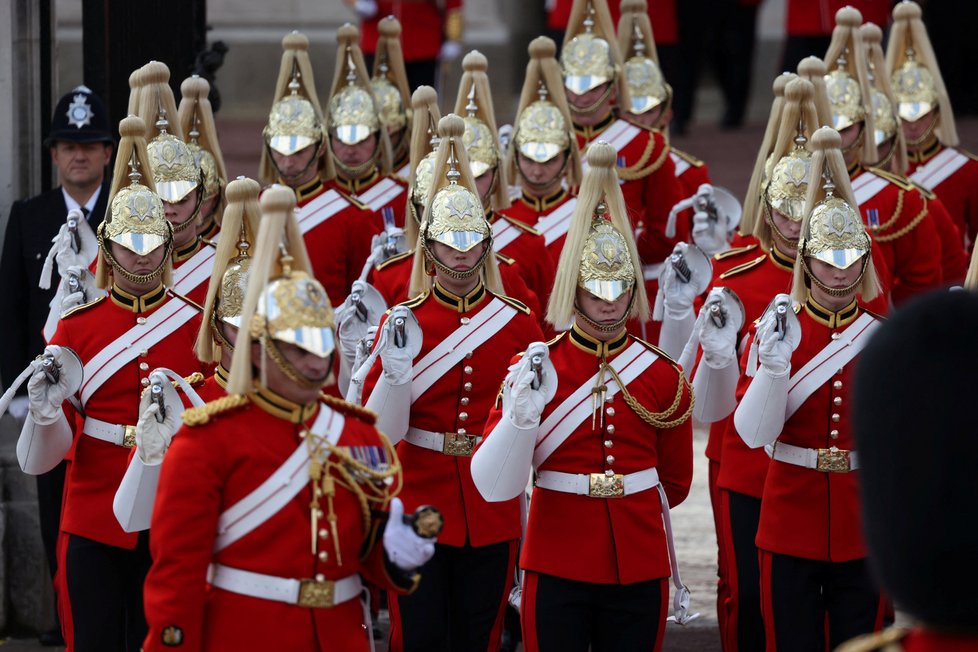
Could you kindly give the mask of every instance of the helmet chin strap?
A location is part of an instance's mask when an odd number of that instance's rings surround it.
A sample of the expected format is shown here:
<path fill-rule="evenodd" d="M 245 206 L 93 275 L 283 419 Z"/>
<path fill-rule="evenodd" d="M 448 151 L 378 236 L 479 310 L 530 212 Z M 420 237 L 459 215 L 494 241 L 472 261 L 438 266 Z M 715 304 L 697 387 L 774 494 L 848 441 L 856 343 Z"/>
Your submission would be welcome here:
<path fill-rule="evenodd" d="M 812 271 L 807 260 L 807 254 L 799 253 L 803 267 L 807 276 L 820 290 L 833 297 L 844 297 L 853 294 L 859 286 L 863 279 L 868 265 L 868 253 L 862 257 L 862 267 L 859 275 L 853 283 L 844 288 L 832 288 L 823 283 Z"/>
<path fill-rule="evenodd" d="M 765 199 L 764 205 L 765 215 L 765 222 L 767 223 L 776 239 L 791 250 L 797 250 L 799 242 L 797 238 L 793 239 L 787 237 L 778 227 L 774 221 L 770 206 Z"/>
<path fill-rule="evenodd" d="M 428 246 L 427 238 L 423 233 L 420 239 L 424 250 L 426 259 L 436 267 L 437 271 L 455 280 L 463 280 L 468 278 L 481 271 L 487 257 L 492 251 L 492 239 L 491 235 L 483 241 L 487 245 L 479 259 L 473 266 L 466 270 L 456 270 L 442 263 Z"/>
<path fill-rule="evenodd" d="M 102 251 L 109 263 L 113 274 L 117 274 L 134 284 L 141 285 L 147 285 L 156 281 L 162 276 L 165 266 L 169 260 L 172 252 L 173 246 L 172 236 L 167 242 L 166 249 L 159 265 L 152 271 L 146 274 L 136 274 L 124 268 L 111 252 L 111 247 L 107 245 L 102 235 L 98 235 L 97 240 Z"/>
<path fill-rule="evenodd" d="M 360 178 L 368 171 L 377 164 L 377 160 L 380 149 L 380 139 L 378 136 L 373 150 L 369 158 L 364 162 L 358 165 L 351 167 L 341 162 L 330 146 L 330 154 L 333 158 L 333 162 L 336 168 L 343 173 L 344 177 L 350 180 L 355 180 Z"/>
<path fill-rule="evenodd" d="M 600 96 L 600 97 L 591 104 L 584 107 L 579 107 L 568 101 L 568 105 L 572 113 L 580 115 L 588 115 L 596 113 L 601 106 L 610 96 L 614 88 L 614 80 L 608 84 L 608 85 L 605 91 Z"/>
<path fill-rule="evenodd" d="M 288 175 L 283 172 L 275 162 L 274 158 L 271 154 L 271 149 L 267 142 L 264 144 L 269 155 L 269 159 L 281 180 L 291 187 L 304 177 L 313 164 L 317 164 L 321 157 L 323 146 L 323 140 L 319 140 L 314 154 L 306 165 L 297 173 L 292 175 Z"/>
<path fill-rule="evenodd" d="M 296 369 L 294 365 L 287 360 L 279 350 L 274 339 L 262 336 L 261 340 L 263 348 L 268 357 L 282 372 L 288 378 L 304 389 L 320 389 L 328 383 L 332 374 L 331 370 L 324 379 L 318 380 L 314 380 L 310 379 Z M 335 351 L 329 355 L 329 369 L 333 369 L 333 362 Z"/>
<path fill-rule="evenodd" d="M 564 162 L 558 172 L 549 179 L 543 182 L 534 182 L 528 178 L 523 170 L 520 161 L 519 155 L 517 155 L 517 165 L 523 185 L 528 186 L 533 189 L 538 190 L 546 188 L 551 185 L 557 180 L 562 178 L 566 171 L 570 158 L 570 154 L 568 150 L 564 150 L 565 157 Z"/>
<path fill-rule="evenodd" d="M 600 323 L 591 318 L 581 306 L 575 301 L 574 306 L 574 310 L 578 317 L 589 327 L 598 332 L 610 334 L 616 333 L 622 329 L 631 315 L 636 293 L 633 291 L 629 299 L 628 305 L 622 317 L 618 320 L 611 324 Z"/>

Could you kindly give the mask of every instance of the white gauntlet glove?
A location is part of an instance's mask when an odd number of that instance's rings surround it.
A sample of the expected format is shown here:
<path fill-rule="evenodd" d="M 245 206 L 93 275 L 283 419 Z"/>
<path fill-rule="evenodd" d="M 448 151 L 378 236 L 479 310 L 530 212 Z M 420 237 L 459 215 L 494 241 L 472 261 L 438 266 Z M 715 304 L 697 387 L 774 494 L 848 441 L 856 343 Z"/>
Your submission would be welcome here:
<path fill-rule="evenodd" d="M 703 361 L 712 368 L 717 369 L 723 368 L 736 361 L 737 353 L 736 347 L 739 325 L 729 315 L 723 304 L 723 299 L 712 292 L 700 312 L 698 319 L 700 344 L 703 350 Z"/>
<path fill-rule="evenodd" d="M 63 315 L 68 311 L 92 301 L 104 292 L 96 287 L 94 277 L 87 268 L 73 266 L 68 268 L 62 282 L 60 290 L 64 295 L 60 305 L 59 314 Z"/>
<path fill-rule="evenodd" d="M 529 346 L 525 355 L 515 364 L 509 368 L 509 374 L 504 384 L 503 407 L 504 412 L 516 427 L 523 430 L 538 427 L 545 406 L 553 396 L 555 390 L 556 374 L 549 360 L 549 349 L 543 342 L 535 342 Z M 539 380 L 536 369 L 539 368 Z"/>
<path fill-rule="evenodd" d="M 681 321 L 691 316 L 694 298 L 706 290 L 712 278 L 712 262 L 697 246 L 681 242 L 674 247 L 673 252 L 664 262 L 659 279 L 659 286 L 653 318 L 661 321 L 665 316 L 674 321 Z"/>
<path fill-rule="evenodd" d="M 31 363 L 34 368 L 28 383 L 29 412 L 35 424 L 42 426 L 52 424 L 62 416 L 62 403 L 77 391 L 81 383 L 81 364 L 74 352 L 69 349 L 54 345 L 45 348 L 44 354 Z"/>
<path fill-rule="evenodd" d="M 378 12 L 378 6 L 376 0 L 356 0 L 353 4 L 353 8 L 357 15 L 362 20 L 366 20 L 374 17 Z"/>
<path fill-rule="evenodd" d="M 179 426 L 178 416 L 183 410 L 183 405 L 178 395 L 166 376 L 154 371 L 150 376 L 152 384 L 143 391 L 140 403 L 140 414 L 136 427 L 135 437 L 137 453 L 145 465 L 156 465 L 160 464 Z M 164 407 L 162 416 L 160 410 L 161 406 L 154 397 L 154 388 L 159 388 Z"/>
<path fill-rule="evenodd" d="M 704 251 L 709 257 L 728 248 L 726 224 L 722 224 L 713 215 L 705 211 L 696 211 L 692 219 L 692 237 L 694 244 Z"/>
<path fill-rule="evenodd" d="M 407 340 L 420 336 L 420 326 L 416 329 L 411 327 L 411 321 L 417 326 L 417 321 L 410 309 L 404 306 L 396 306 L 386 320 L 380 334 L 381 340 L 377 346 L 382 346 L 380 353 L 385 378 L 393 386 L 398 386 L 411 382 L 412 378 L 413 359 L 422 342 L 401 341 L 399 324 L 403 324 L 403 331 Z"/>
<path fill-rule="evenodd" d="M 792 354 L 799 342 L 800 337 L 789 337 L 785 330 L 785 324 L 789 323 L 787 313 L 791 313 L 790 317 L 794 317 L 791 301 L 787 295 L 778 295 L 775 300 L 774 306 L 765 312 L 756 329 L 755 340 L 758 362 L 772 378 L 787 375 L 790 371 Z M 778 317 L 780 307 L 784 307 L 785 311 L 783 320 Z"/>
<path fill-rule="evenodd" d="M 422 566 L 434 555 L 436 538 L 423 538 L 416 533 L 413 528 L 404 522 L 404 509 L 402 501 L 396 497 L 391 500 L 388 519 L 384 530 L 383 539 L 384 550 L 392 563 L 404 571 L 412 571 Z"/>

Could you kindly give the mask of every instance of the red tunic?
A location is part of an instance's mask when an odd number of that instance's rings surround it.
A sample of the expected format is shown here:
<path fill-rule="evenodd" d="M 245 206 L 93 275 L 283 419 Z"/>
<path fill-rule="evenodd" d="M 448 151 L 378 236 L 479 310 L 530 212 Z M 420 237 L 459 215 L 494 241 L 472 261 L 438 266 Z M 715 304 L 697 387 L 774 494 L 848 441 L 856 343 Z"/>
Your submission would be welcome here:
<path fill-rule="evenodd" d="M 942 201 L 933 193 L 923 188 L 919 188 L 920 192 L 928 201 L 929 214 L 933 217 L 941 245 L 942 281 L 943 285 L 962 285 L 968 268 L 969 258 L 963 244 L 963 239 L 960 230 L 951 217 Z"/>
<path fill-rule="evenodd" d="M 967 162 L 938 184 L 930 188 L 942 201 L 955 224 L 957 225 L 970 251 L 972 245 L 978 237 L 978 160 L 969 152 L 956 148 L 958 152 L 967 157 Z M 920 153 L 908 152 L 909 166 L 907 175 L 912 176 L 921 166 L 925 165 L 945 149 L 936 138 L 933 144 L 924 148 Z"/>
<path fill-rule="evenodd" d="M 846 5 L 851 5 L 860 11 L 864 22 L 871 22 L 883 27 L 889 24 L 892 0 L 788 0 L 786 15 L 786 28 L 789 36 L 830 36 L 835 26 L 835 13 Z"/>
<path fill-rule="evenodd" d="M 530 225 L 512 217 L 503 212 L 502 216 L 491 213 L 490 220 L 493 226 L 493 233 L 509 239 L 512 235 L 517 234 L 514 239 L 500 247 L 494 243 L 494 250 L 515 260 L 513 266 L 528 288 L 536 295 L 539 305 L 544 308 L 547 304 L 554 284 L 555 272 L 555 264 L 549 256 L 543 235 Z"/>
<path fill-rule="evenodd" d="M 361 22 L 361 46 L 365 54 L 375 54 L 378 37 L 378 22 L 391 14 L 398 19 L 402 27 L 401 47 L 405 61 L 433 60 L 438 56 L 442 42 L 447 38 L 444 32 L 445 15 L 449 12 L 462 10 L 462 0 L 379 0 L 376 5 L 378 10 L 375 16 Z"/>
<path fill-rule="evenodd" d="M 537 488 L 533 491 L 521 561 L 521 568 L 573 580 L 606 584 L 626 584 L 668 577 L 671 572 L 663 525 L 660 499 L 655 488 L 619 498 L 597 498 Z M 656 467 L 671 507 L 680 504 L 687 496 L 692 478 L 692 420 L 668 429 L 658 429 L 643 421 L 618 394 L 605 403 L 604 421 L 593 426 L 588 416 L 537 469 L 579 474 L 601 473 L 610 468 L 616 473 L 629 474 Z M 543 411 L 541 423 L 583 384 L 592 384 L 603 356 L 610 363 L 638 340 L 627 334 L 603 345 L 574 327 L 549 343 L 550 355 L 559 379 L 555 396 Z M 679 367 L 645 342 L 641 344 L 660 355 L 645 371 L 626 385 L 629 392 L 642 406 L 655 413 L 666 411 L 680 391 L 680 402 L 667 418 L 674 420 L 686 412 L 692 395 Z M 498 406 L 490 415 L 490 429 L 503 416 Z M 614 455 L 613 464 L 609 466 L 607 456 Z"/>
<path fill-rule="evenodd" d="M 144 594 L 149 631 L 144 645 L 147 651 L 172 649 L 163 640 L 178 631 L 185 650 L 320 650 L 327 651 L 368 650 L 361 604 L 356 598 L 329 608 L 309 608 L 229 592 L 207 585 L 208 564 L 219 563 L 233 568 L 284 578 L 324 578 L 332 581 L 358 572 L 382 587 L 400 588 L 385 571 L 381 544 L 375 545 L 373 525 L 366 531 L 358 498 L 338 481 L 334 500 L 341 560 L 336 557 L 333 538 L 325 519 L 320 520 L 327 537 L 317 537 L 317 549 L 326 553 L 325 561 L 311 550 L 310 484 L 253 531 L 214 554 L 213 550 L 219 516 L 266 481 L 305 441 L 300 434 L 326 406 L 299 407 L 268 393 L 265 398 L 253 394 L 251 404 L 212 415 L 205 425 L 182 427 L 175 437 L 162 468 L 152 526 L 151 552 L 155 561 L 146 579 Z M 344 421 L 337 447 L 382 447 L 380 433 L 359 412 L 337 407 Z M 320 499 L 320 509 L 329 514 L 326 497 Z"/>
<path fill-rule="evenodd" d="M 569 214 L 566 220 L 561 219 L 559 224 L 549 224 L 541 223 L 542 219 L 553 214 L 574 197 L 567 189 L 562 188 L 553 195 L 547 198 L 539 199 L 530 196 L 523 192 L 520 198 L 512 203 L 511 207 L 504 210 L 501 214 L 514 218 L 532 226 L 543 234 L 546 249 L 555 270 L 566 237 L 566 233 L 570 223 Z M 551 289 L 553 279 L 551 276 Z"/>
<path fill-rule="evenodd" d="M 868 230 L 879 249 L 893 280 L 891 293 L 894 303 L 898 304 L 912 296 L 939 286 L 942 280 L 941 243 L 934 217 L 929 217 L 927 201 L 917 188 L 904 178 L 876 169 L 868 170 L 858 167 L 851 173 L 857 200 L 861 197 L 858 189 L 864 174 L 884 178 L 888 182 L 881 190 L 859 204 L 860 211 Z"/>
<path fill-rule="evenodd" d="M 340 192 L 365 213 L 369 215 L 377 234 L 385 229 L 385 212 L 398 228 L 403 228 L 406 211 L 406 198 L 407 182 L 395 175 L 381 175 L 376 170 L 362 180 L 346 181 L 337 177 L 326 185 Z"/>
<path fill-rule="evenodd" d="M 66 401 L 65 414 L 74 431 L 74 441 L 69 455 L 72 461 L 67 472 L 61 526 L 62 532 L 80 536 L 113 546 L 131 549 L 137 544 L 137 533 L 124 533 L 113 512 L 114 497 L 128 466 L 131 449 L 82 434 L 82 417 Z M 149 384 L 149 373 L 157 367 L 166 367 L 185 377 L 196 371 L 207 372 L 194 355 L 194 344 L 201 322 L 197 315 L 157 343 L 146 347 L 131 361 L 124 365 L 91 394 L 84 406 L 86 415 L 115 425 L 135 425 L 138 420 L 141 391 Z M 119 337 L 140 324 L 168 302 L 181 300 L 169 296 L 161 286 L 142 297 L 143 305 L 114 289 L 110 296 L 69 312 L 62 318 L 50 343 L 70 348 L 77 353 L 84 365 Z"/>
<path fill-rule="evenodd" d="M 774 460 L 769 465 L 761 500 L 761 510 L 756 543 L 759 548 L 769 552 L 822 561 L 841 562 L 863 558 L 867 554 L 863 537 L 857 470 L 846 473 L 828 473 Z M 856 448 L 850 420 L 853 378 L 858 355 L 808 397 L 786 422 L 778 438 L 779 442 L 805 448 L 837 448 L 849 451 Z M 854 303 L 835 314 L 826 311 L 810 299 L 798 315 L 801 326 L 802 340 L 790 359 L 794 373 L 832 342 L 831 334 L 843 332 L 863 311 Z M 742 398 L 752 379 L 742 374 L 738 388 L 738 399 Z M 749 345 L 742 360 L 742 369 L 749 354 Z"/>
<path fill-rule="evenodd" d="M 401 497 L 408 512 L 423 504 L 435 504 L 444 515 L 444 527 L 438 543 L 458 547 L 465 545 L 482 546 L 519 538 L 521 533 L 519 502 L 515 499 L 499 503 L 487 503 L 473 484 L 470 471 L 471 457 L 452 456 L 417 446 L 405 440 L 398 443 L 397 448 L 404 470 L 404 486 Z M 543 336 L 534 316 L 523 306 L 506 298 L 498 298 L 517 309 L 516 314 L 468 357 L 450 369 L 412 403 L 410 418 L 410 427 L 441 433 L 463 431 L 480 437 L 483 433 L 487 415 L 495 400 L 512 358 L 532 342 L 542 340 Z M 416 363 L 457 329 L 462 321 L 474 318 L 498 297 L 487 291 L 481 284 L 464 299 L 447 292 L 436 284 L 433 289 L 405 304 L 412 309 L 423 330 L 423 344 Z M 364 398 L 368 398 L 381 372 L 379 363 L 369 372 L 364 389 Z"/>
<path fill-rule="evenodd" d="M 174 274 L 186 263 L 191 262 L 195 255 L 201 251 L 207 249 L 213 250 L 214 245 L 199 238 L 191 246 L 182 251 L 175 251 L 173 254 L 173 268 Z M 180 294 L 202 307 L 206 301 L 206 297 L 210 276 L 209 271 L 213 269 L 213 257 L 205 265 L 208 273 L 203 276 L 203 280 L 188 291 L 183 291 L 185 288 L 180 287 Z"/>
<path fill-rule="evenodd" d="M 648 12 L 653 29 L 655 41 L 660 45 L 672 45 L 678 43 L 678 26 L 676 14 L 676 0 L 648 0 Z M 566 29 L 570 14 L 573 0 L 555 0 L 548 3 L 547 25 L 549 29 L 562 31 Z M 620 0 L 608 0 L 608 5 L 614 26 L 616 30 L 620 16 Z"/>

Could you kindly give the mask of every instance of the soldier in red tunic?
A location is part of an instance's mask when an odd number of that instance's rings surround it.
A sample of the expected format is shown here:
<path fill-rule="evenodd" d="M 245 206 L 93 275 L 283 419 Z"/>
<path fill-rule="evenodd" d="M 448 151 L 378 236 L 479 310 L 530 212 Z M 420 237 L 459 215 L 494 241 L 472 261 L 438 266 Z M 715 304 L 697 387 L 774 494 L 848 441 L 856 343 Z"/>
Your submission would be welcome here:
<path fill-rule="evenodd" d="M 186 136 L 188 146 L 194 155 L 203 176 L 203 193 L 198 228 L 198 234 L 206 241 L 212 241 L 219 231 L 225 205 L 224 191 L 228 184 L 226 168 L 218 139 L 214 117 L 209 99 L 210 86 L 207 80 L 196 74 L 184 80 L 181 86 L 181 99 L 178 109 L 178 119 L 181 130 Z"/>
<path fill-rule="evenodd" d="M 560 70 L 555 58 L 556 45 L 548 37 L 538 37 L 530 43 L 528 50 L 530 57 L 525 76 L 511 144 L 504 165 L 511 179 L 516 180 L 520 188 L 520 194 L 502 214 L 529 225 L 542 234 L 547 251 L 554 266 L 558 261 L 575 203 L 573 191 L 579 185 L 581 176 L 580 156 L 563 88 Z M 549 286 L 541 300 L 550 295 Z M 551 269 L 550 286 L 554 282 Z"/>
<path fill-rule="evenodd" d="M 366 407 L 378 413 L 378 427 L 395 442 L 404 470 L 403 498 L 407 509 L 435 501 L 445 515 L 445 527 L 432 560 L 422 568 L 424 578 L 414 595 L 391 598 L 391 650 L 497 650 L 506 602 L 512 584 L 520 529 L 520 508 L 516 499 L 494 505 L 483 500 L 473 484 L 469 469 L 473 450 L 483 435 L 485 422 L 511 358 L 542 336 L 536 317 L 523 304 L 500 294 L 500 280 L 492 249 L 492 238 L 463 147 L 464 122 L 458 116 L 448 115 L 439 124 L 440 141 L 434 166 L 434 177 L 415 252 L 411 301 L 395 306 L 381 322 L 373 350 L 383 364 L 372 367 L 365 384 Z"/>
<path fill-rule="evenodd" d="M 508 170 L 502 159 L 487 71 L 488 62 L 483 54 L 473 50 L 463 58 L 464 73 L 461 80 L 455 106 L 455 113 L 462 116 L 465 123 L 464 141 L 478 192 L 492 230 L 494 251 L 514 261 L 513 266 L 535 297 L 538 305 L 544 305 L 553 284 L 554 268 L 543 235 L 531 226 L 514 218 L 500 213 L 510 207 Z"/>
<path fill-rule="evenodd" d="M 978 604 L 973 589 L 978 578 L 973 560 L 978 552 L 978 521 L 961 517 L 974 508 L 970 490 L 978 458 L 978 439 L 961 435 L 974 427 L 971 411 L 950 406 L 966 406 L 974 397 L 969 366 L 961 363 L 978 358 L 972 331 L 978 320 L 978 300 L 972 292 L 933 293 L 894 315 L 876 334 L 862 353 L 855 381 L 853 424 L 861 458 L 861 489 L 867 545 L 877 575 L 885 590 L 913 621 L 913 629 L 891 629 L 841 646 L 838 652 L 964 652 L 978 649 Z M 933 383 L 907 383 L 905 379 L 924 371 L 932 373 Z M 923 447 L 920 438 L 922 418 L 931 436 Z M 922 413 L 920 405 L 946 405 L 950 408 Z M 928 342 L 929 346 L 908 346 L 908 342 Z M 907 483 L 908 476 L 921 480 Z M 887 410 L 873 409 L 886 404 Z"/>
<path fill-rule="evenodd" d="M 479 490 L 490 501 L 506 501 L 522 494 L 533 469 L 535 481 L 521 557 L 523 576 L 521 612 L 525 648 L 530 652 L 584 649 L 661 649 L 668 608 L 670 573 L 676 585 L 676 618 L 686 623 L 689 594 L 679 579 L 668 511 L 686 497 L 692 477 L 692 394 L 680 367 L 658 349 L 626 333 L 625 324 L 630 315 L 646 316 L 649 309 L 615 168 L 615 150 L 607 143 L 596 143 L 588 150 L 588 163 L 572 225 L 563 251 L 547 317 L 554 326 L 571 328 L 549 343 L 535 342 L 514 362 L 488 423 L 489 433 L 477 451 L 471 472 Z"/>
<path fill-rule="evenodd" d="M 898 105 L 897 109 L 909 152 L 909 174 L 912 180 L 938 195 L 957 225 L 969 251 L 978 235 L 978 163 L 973 154 L 960 148 L 952 107 L 926 28 L 921 19 L 921 9 L 917 2 L 898 2 L 893 11 L 894 22 L 888 42 L 886 65 Z"/>
<path fill-rule="evenodd" d="M 150 370 L 164 365 L 183 375 L 203 369 L 192 353 L 192 343 L 200 322 L 198 309 L 173 296 L 166 286 L 171 280 L 172 226 L 165 220 L 163 204 L 154 191 L 152 176 L 141 177 L 140 170 L 149 171 L 143 120 L 131 116 L 120 123 L 120 143 L 108 213 L 98 230 L 99 252 L 95 282 L 109 294 L 64 315 L 42 358 L 35 362 L 29 385 L 30 411 L 16 449 L 22 470 L 34 474 L 46 471 L 67 456 L 69 460 L 59 546 L 60 585 L 58 593 L 64 636 L 69 649 L 77 651 L 137 650 L 146 630 L 142 598 L 142 582 L 150 562 L 147 534 L 124 533 L 112 512 L 113 497 L 127 466 L 134 439 L 140 393 L 150 385 Z"/>
<path fill-rule="evenodd" d="M 875 118 L 872 107 L 863 40 L 859 36 L 858 30 L 862 22 L 862 15 L 850 6 L 837 11 L 837 24 L 825 61 L 828 73 L 825 77 L 828 98 L 831 104 L 833 126 L 843 138 L 843 153 L 850 170 L 850 177 L 854 194 L 868 231 L 878 245 L 893 280 L 891 294 L 895 304 L 938 285 L 942 282 L 941 243 L 935 220 L 929 211 L 929 202 L 911 182 L 886 170 L 867 166 L 880 160 L 875 140 Z"/>
<path fill-rule="evenodd" d="M 400 464 L 387 439 L 373 425 L 373 414 L 320 393 L 331 373 L 334 350 L 333 314 L 322 286 L 309 275 L 310 265 L 299 234 L 286 226 L 295 201 L 291 190 L 280 186 L 269 189 L 262 198 L 263 218 L 241 319 L 251 327 L 239 331 L 227 396 L 187 412 L 164 464 L 153 520 L 153 564 L 144 589 L 150 628 L 143 647 L 147 650 L 275 649 L 370 650 L 369 629 L 360 600 L 362 576 L 393 590 L 408 591 L 418 584 L 415 569 L 432 555 L 434 542 L 418 535 L 403 519 L 401 502 L 394 497 L 400 487 Z"/>
<path fill-rule="evenodd" d="M 583 151 L 595 140 L 606 140 L 617 150 L 617 165 L 630 221 L 637 234 L 636 241 L 642 264 L 650 266 L 646 275 L 649 296 L 654 296 L 658 280 L 658 265 L 669 256 L 677 239 L 666 237 L 665 230 L 669 213 L 673 206 L 685 197 L 676 175 L 668 144 L 663 133 L 655 129 L 635 125 L 621 118 L 618 112 L 633 106 L 629 91 L 622 74 L 623 61 L 605 0 L 575 0 L 560 57 L 567 99 L 577 134 L 578 146 Z M 648 339 L 657 339 L 658 324 L 646 324 Z"/>
<path fill-rule="evenodd" d="M 283 37 L 283 52 L 273 105 L 263 132 L 264 142 L 260 171 L 261 182 L 267 183 L 278 182 L 294 189 L 297 199 L 297 220 L 312 261 L 314 277 L 325 287 L 333 306 L 342 303 L 352 284 L 359 276 L 370 249 L 371 238 L 376 229 L 364 227 L 361 211 L 329 184 L 335 173 L 331 157 L 326 150 L 328 137 L 314 82 L 314 76 L 308 52 L 309 40 L 297 31 Z"/>
<path fill-rule="evenodd" d="M 742 397 L 733 417 L 736 430 L 748 447 L 765 449 L 771 459 L 762 494 L 756 543 L 760 552 L 761 596 L 767 650 L 820 650 L 881 627 L 885 604 L 871 576 L 864 545 L 859 500 L 859 462 L 850 425 L 853 369 L 860 351 L 880 322 L 878 317 L 862 309 L 856 299 L 871 300 L 879 290 L 871 255 L 872 243 L 860 220 L 841 151 L 842 140 L 833 129 L 824 126 L 813 134 L 814 151 L 805 210 L 807 216 L 800 233 L 792 293 L 800 305 L 793 311 L 790 296 L 778 294 L 758 323 L 744 356 L 738 395 Z"/>

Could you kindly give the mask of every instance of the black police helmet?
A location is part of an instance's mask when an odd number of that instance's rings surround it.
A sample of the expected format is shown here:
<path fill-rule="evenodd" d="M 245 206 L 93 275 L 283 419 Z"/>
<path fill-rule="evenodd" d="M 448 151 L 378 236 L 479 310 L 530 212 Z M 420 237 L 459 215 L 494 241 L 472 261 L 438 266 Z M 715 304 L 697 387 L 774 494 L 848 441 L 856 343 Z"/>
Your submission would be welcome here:
<path fill-rule="evenodd" d="M 59 100 L 54 112 L 49 134 L 45 141 L 45 146 L 51 146 L 60 141 L 80 143 L 105 142 L 109 143 L 113 142 L 107 111 L 101 99 L 85 86 L 78 86 Z"/>

